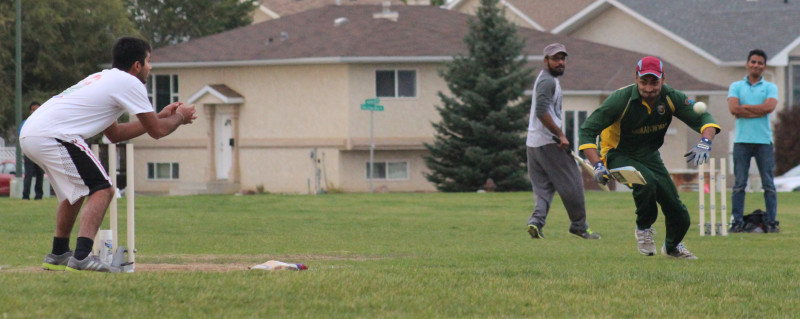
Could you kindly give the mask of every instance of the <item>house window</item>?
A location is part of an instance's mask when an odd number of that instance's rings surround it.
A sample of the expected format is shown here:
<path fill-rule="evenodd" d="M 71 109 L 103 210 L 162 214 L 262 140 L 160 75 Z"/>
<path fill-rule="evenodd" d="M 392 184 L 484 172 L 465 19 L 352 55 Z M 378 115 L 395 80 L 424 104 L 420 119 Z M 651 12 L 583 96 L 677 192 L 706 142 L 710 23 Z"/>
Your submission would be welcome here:
<path fill-rule="evenodd" d="M 577 145 L 578 137 L 580 128 L 585 121 L 588 115 L 588 111 L 565 111 L 564 121 L 563 122 L 564 132 L 572 147 L 575 152 L 578 152 L 579 145 Z"/>
<path fill-rule="evenodd" d="M 167 74 L 160 74 L 158 75 L 150 75 L 147 84 L 147 88 L 148 96 L 158 113 L 160 111 L 166 106 L 179 100 L 178 79 L 178 75 L 174 74 L 171 75 Z"/>
<path fill-rule="evenodd" d="M 147 162 L 147 180 L 179 180 L 179 163 L 175 162 Z"/>
<path fill-rule="evenodd" d="M 376 70 L 376 97 L 388 97 L 392 98 L 397 97 L 416 97 L 416 70 Z"/>
<path fill-rule="evenodd" d="M 790 107 L 800 104 L 800 61 L 794 61 L 790 66 L 789 70 L 790 74 L 790 102 Z"/>
<path fill-rule="evenodd" d="M 374 179 L 381 180 L 407 180 L 409 175 L 408 170 L 408 162 L 404 161 L 385 161 L 377 162 L 374 162 Z M 366 161 L 365 169 L 366 167 L 366 179 L 369 179 L 370 173 L 370 163 Z"/>

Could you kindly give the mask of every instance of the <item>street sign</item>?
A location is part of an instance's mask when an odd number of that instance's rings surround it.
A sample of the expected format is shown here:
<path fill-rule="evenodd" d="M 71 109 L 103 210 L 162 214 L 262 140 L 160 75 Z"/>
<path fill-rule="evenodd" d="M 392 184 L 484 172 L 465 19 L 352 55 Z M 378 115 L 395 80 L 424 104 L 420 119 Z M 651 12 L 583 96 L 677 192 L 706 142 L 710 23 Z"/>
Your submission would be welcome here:
<path fill-rule="evenodd" d="M 379 104 L 379 98 L 373 98 L 371 99 L 366 99 L 364 104 L 361 104 L 361 109 L 370 111 L 370 149 L 369 172 L 369 187 L 370 193 L 373 193 L 373 187 L 374 165 L 374 150 L 375 146 L 374 139 L 374 111 L 384 111 L 384 106 Z"/>
<path fill-rule="evenodd" d="M 377 111 L 384 111 L 384 106 L 382 105 L 366 104 L 362 104 L 361 107 L 362 110 Z"/>

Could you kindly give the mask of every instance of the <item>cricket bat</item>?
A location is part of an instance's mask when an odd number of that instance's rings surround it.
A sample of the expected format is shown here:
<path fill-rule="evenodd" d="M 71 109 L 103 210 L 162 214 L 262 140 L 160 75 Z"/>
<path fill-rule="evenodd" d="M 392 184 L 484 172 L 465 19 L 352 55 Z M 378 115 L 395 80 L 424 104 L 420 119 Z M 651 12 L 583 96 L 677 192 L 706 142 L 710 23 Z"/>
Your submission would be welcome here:
<path fill-rule="evenodd" d="M 625 166 L 623 167 L 617 168 L 609 170 L 613 178 L 619 182 L 625 184 L 638 184 L 645 185 L 647 184 L 640 172 L 631 166 Z"/>

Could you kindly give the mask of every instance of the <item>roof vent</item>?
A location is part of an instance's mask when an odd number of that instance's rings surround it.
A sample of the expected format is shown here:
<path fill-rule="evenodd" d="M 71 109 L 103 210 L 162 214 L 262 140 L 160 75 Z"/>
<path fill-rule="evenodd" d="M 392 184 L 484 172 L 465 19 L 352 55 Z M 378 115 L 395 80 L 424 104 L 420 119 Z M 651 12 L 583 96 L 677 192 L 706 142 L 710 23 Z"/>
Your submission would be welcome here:
<path fill-rule="evenodd" d="M 382 4 L 382 12 L 373 14 L 373 18 L 378 19 L 388 19 L 393 21 L 397 21 L 399 14 L 398 12 L 394 12 L 390 10 L 391 2 L 392 1 L 384 1 Z"/>
<path fill-rule="evenodd" d="M 348 23 L 349 21 L 349 19 L 345 17 L 339 17 L 334 20 L 334 26 L 337 27 L 342 26 Z"/>
<path fill-rule="evenodd" d="M 287 40 L 289 37 L 288 33 L 286 32 L 281 32 L 281 41 Z"/>

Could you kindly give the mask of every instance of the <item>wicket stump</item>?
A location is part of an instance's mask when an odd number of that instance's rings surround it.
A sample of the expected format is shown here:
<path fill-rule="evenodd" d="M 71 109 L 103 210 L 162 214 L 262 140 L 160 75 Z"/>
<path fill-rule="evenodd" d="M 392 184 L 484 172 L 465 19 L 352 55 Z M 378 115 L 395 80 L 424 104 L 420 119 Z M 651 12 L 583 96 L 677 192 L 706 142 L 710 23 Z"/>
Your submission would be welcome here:
<path fill-rule="evenodd" d="M 122 271 L 127 272 L 133 272 L 136 252 L 135 245 L 135 230 L 134 175 L 134 157 L 133 144 L 125 144 L 126 165 L 125 169 L 126 177 L 126 189 L 125 193 L 127 205 L 126 217 L 127 227 L 126 233 L 127 237 L 127 248 L 124 246 L 119 246 L 118 233 L 118 203 L 116 194 L 112 197 L 112 201 L 109 206 L 110 220 L 109 222 L 112 235 L 112 245 L 114 250 L 113 265 L 121 267 Z M 113 187 L 117 188 L 117 152 L 116 148 L 117 144 L 108 144 L 108 174 L 111 179 Z M 92 145 L 92 151 L 99 157 L 99 145 Z M 124 253 L 127 253 L 127 260 L 123 260 Z"/>
<path fill-rule="evenodd" d="M 726 219 L 727 205 L 727 197 L 726 192 L 727 184 L 726 177 L 727 173 L 726 168 L 726 159 L 723 158 L 719 159 L 720 165 L 719 171 L 721 174 L 716 170 L 714 158 L 709 158 L 708 164 L 709 168 L 709 182 L 708 186 L 710 206 L 709 215 L 709 223 L 705 222 L 705 193 L 706 187 L 705 168 L 705 164 L 698 166 L 698 181 L 699 203 L 699 236 L 709 235 L 713 236 L 717 235 L 728 236 Z M 716 194 L 718 190 L 720 193 L 720 219 L 717 223 L 716 216 Z"/>

